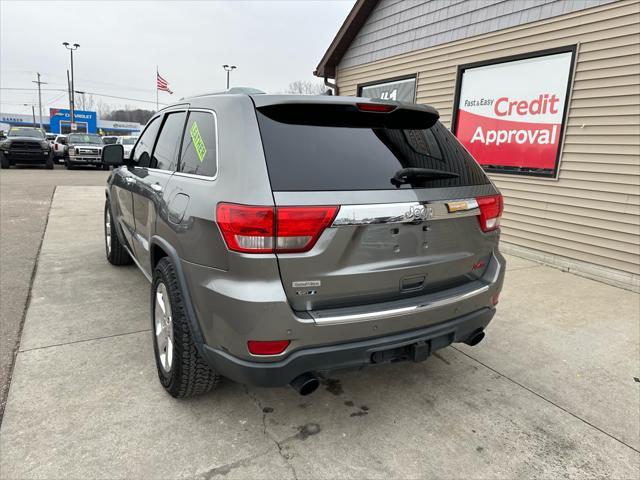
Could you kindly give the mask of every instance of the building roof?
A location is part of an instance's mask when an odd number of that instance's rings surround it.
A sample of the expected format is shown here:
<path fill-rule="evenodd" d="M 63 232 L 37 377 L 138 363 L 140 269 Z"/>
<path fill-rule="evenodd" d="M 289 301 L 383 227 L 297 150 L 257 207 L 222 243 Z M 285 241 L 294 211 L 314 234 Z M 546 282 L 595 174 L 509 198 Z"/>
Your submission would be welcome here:
<path fill-rule="evenodd" d="M 377 4 L 379 0 L 357 0 L 320 62 L 314 72 L 315 76 L 327 78 L 335 78 L 336 72 L 336 67 L 370 14 Z"/>

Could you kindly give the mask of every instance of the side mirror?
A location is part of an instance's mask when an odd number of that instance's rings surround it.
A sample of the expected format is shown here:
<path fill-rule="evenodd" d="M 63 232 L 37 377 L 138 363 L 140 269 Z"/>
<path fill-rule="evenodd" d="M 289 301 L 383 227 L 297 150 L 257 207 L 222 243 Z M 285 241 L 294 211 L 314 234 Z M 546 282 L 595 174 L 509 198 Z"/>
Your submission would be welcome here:
<path fill-rule="evenodd" d="M 119 144 L 109 144 L 102 147 L 101 161 L 106 165 L 115 166 L 119 166 L 125 163 L 123 146 Z"/>

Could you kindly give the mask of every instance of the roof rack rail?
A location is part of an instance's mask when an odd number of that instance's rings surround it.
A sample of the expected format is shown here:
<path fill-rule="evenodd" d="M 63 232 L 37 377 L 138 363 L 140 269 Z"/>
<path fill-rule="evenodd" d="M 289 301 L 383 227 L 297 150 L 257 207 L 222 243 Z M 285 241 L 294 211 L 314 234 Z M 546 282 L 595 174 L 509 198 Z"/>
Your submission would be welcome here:
<path fill-rule="evenodd" d="M 233 87 L 229 89 L 221 91 L 211 92 L 195 95 L 191 97 L 199 97 L 215 95 L 236 94 L 243 94 L 247 95 L 256 94 L 266 94 L 266 92 L 250 87 Z"/>

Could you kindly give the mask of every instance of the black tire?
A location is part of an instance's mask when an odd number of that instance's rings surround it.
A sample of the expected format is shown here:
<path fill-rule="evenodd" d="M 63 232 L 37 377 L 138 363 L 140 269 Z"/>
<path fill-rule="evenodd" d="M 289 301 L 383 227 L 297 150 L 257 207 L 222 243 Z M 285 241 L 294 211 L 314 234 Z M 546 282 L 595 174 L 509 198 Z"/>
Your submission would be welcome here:
<path fill-rule="evenodd" d="M 73 170 L 75 166 L 68 160 L 65 163 L 65 165 L 66 169 L 71 170 Z"/>
<path fill-rule="evenodd" d="M 113 265 L 119 266 L 126 265 L 130 265 L 133 261 L 128 252 L 127 252 L 119 238 L 109 201 L 106 200 L 103 219 L 105 235 L 105 252 L 107 260 Z M 110 246 L 107 235 L 107 223 L 109 223 L 110 238 Z"/>
<path fill-rule="evenodd" d="M 175 398 L 183 398 L 206 393 L 215 388 L 221 379 L 220 375 L 213 371 L 198 352 L 193 339 L 189 322 L 186 314 L 183 297 L 173 263 L 165 256 L 158 263 L 154 270 L 150 296 L 151 302 L 151 317 L 154 352 L 159 379 L 166 391 Z M 173 351 L 172 362 L 167 372 L 161 363 L 154 319 L 157 307 L 156 292 L 160 283 L 164 284 L 169 300 L 171 315 L 170 327 L 173 332 Z"/>
<path fill-rule="evenodd" d="M 49 153 L 46 160 L 45 167 L 47 169 L 53 169 L 54 167 L 54 162 L 53 153 Z"/>
<path fill-rule="evenodd" d="M 1 153 L 0 151 L 0 168 L 5 169 L 11 168 L 10 167 L 11 165 L 9 160 L 2 151 Z"/>
<path fill-rule="evenodd" d="M 109 169 L 109 165 L 105 164 L 101 165 L 99 165 L 98 168 L 100 168 L 105 171 L 108 171 Z"/>

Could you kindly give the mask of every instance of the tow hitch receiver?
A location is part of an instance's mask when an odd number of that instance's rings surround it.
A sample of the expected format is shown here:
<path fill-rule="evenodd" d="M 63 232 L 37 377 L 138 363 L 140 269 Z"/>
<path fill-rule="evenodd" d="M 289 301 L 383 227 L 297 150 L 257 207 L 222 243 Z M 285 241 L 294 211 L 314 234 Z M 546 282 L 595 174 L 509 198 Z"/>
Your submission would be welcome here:
<path fill-rule="evenodd" d="M 430 341 L 421 341 L 416 343 L 409 346 L 409 355 L 412 361 L 417 362 L 425 361 L 430 354 Z"/>
<path fill-rule="evenodd" d="M 431 350 L 430 340 L 423 340 L 410 345 L 395 348 L 376 352 L 371 355 L 371 362 L 375 364 L 382 363 L 396 362 L 410 360 L 416 362 L 420 362 L 426 360 L 430 354 Z"/>

